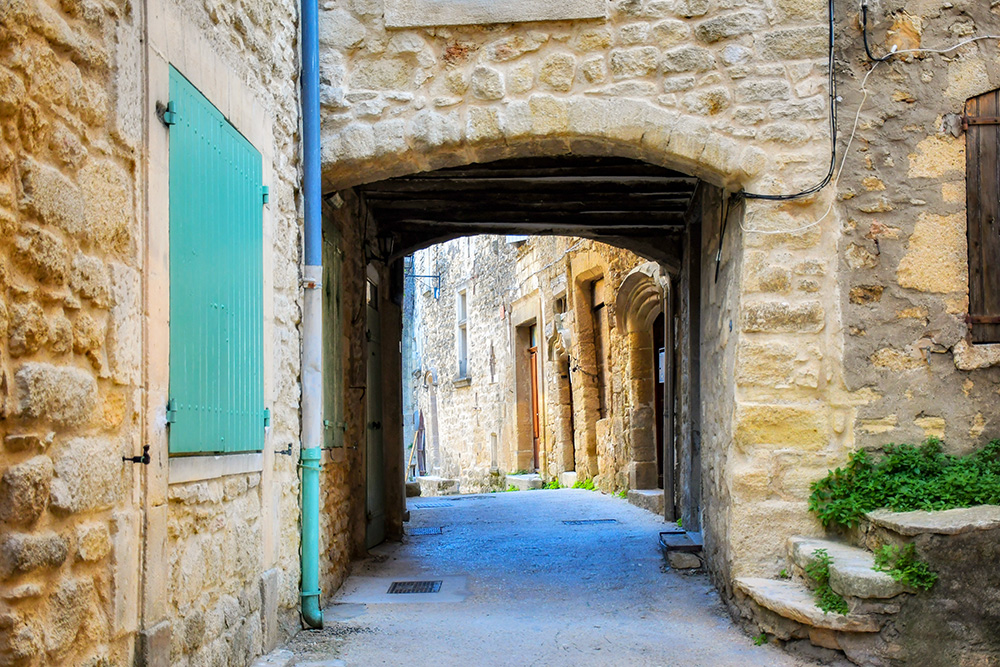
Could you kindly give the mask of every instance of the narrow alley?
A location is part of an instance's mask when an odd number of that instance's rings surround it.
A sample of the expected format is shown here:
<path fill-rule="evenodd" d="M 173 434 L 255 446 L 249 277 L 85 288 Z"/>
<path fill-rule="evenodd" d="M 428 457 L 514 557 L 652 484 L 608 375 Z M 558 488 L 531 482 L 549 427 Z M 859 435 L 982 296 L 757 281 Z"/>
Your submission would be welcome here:
<path fill-rule="evenodd" d="M 586 490 L 564 489 L 409 499 L 410 520 L 403 543 L 388 543 L 372 551 L 373 557 L 359 565 L 324 613 L 325 630 L 300 632 L 290 643 L 258 664 L 300 666 L 438 665 L 503 666 L 551 665 L 652 666 L 677 665 L 715 667 L 785 666 L 817 664 L 767 645 L 758 646 L 733 623 L 706 575 L 667 570 L 657 545 L 658 532 L 666 527 L 661 518 L 614 497 Z M 441 581 L 438 593 L 386 595 L 393 581 Z M 566 522 L 589 520 L 594 523 L 571 525 Z"/>

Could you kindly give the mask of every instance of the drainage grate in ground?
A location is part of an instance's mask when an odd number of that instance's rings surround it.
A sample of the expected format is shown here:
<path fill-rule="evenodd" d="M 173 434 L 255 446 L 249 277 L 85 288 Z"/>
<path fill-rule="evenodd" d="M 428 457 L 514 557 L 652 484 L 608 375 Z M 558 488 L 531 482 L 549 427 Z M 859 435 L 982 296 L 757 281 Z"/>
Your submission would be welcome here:
<path fill-rule="evenodd" d="M 450 502 L 428 502 L 426 503 L 418 503 L 413 506 L 416 508 L 422 509 L 441 508 L 452 507 L 454 503 Z"/>
<path fill-rule="evenodd" d="M 582 525 L 605 524 L 610 524 L 617 523 L 617 519 L 587 519 L 585 520 L 565 520 L 562 522 L 566 525 Z"/>
<path fill-rule="evenodd" d="M 442 534 L 442 527 L 415 527 L 408 529 L 407 534 L 412 536 L 433 535 L 438 535 Z"/>
<path fill-rule="evenodd" d="M 387 592 L 389 594 L 418 594 L 437 593 L 441 590 L 442 580 L 428 580 L 426 581 L 396 581 L 391 584 Z"/>

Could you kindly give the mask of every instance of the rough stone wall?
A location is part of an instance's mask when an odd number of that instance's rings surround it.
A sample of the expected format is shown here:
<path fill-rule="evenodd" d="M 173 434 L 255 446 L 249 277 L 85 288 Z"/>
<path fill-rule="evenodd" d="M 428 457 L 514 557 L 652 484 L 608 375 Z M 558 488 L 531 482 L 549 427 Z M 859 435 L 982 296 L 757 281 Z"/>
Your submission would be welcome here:
<path fill-rule="evenodd" d="M 125 664 L 131 659 L 132 639 L 137 623 L 137 566 L 139 521 L 133 494 L 140 469 L 120 459 L 140 452 L 140 349 L 142 305 L 139 276 L 142 231 L 137 219 L 144 202 L 138 184 L 142 116 L 139 100 L 132 98 L 127 74 L 138 43 L 138 23 L 127 2 L 70 2 L 58 8 L 44 2 L 9 0 L 0 5 L 0 337 L 0 379 L 3 445 L 0 457 L 0 661 L 5 664 Z"/>
<path fill-rule="evenodd" d="M 249 664 L 263 649 L 262 585 L 259 578 L 262 568 L 262 536 L 260 473 L 251 473 L 171 487 L 168 538 L 169 585 L 177 614 L 170 655 L 170 664 Z"/>
<path fill-rule="evenodd" d="M 965 100 L 1000 87 L 996 41 L 984 41 L 940 57 L 910 58 L 881 66 L 869 78 L 870 96 L 840 185 L 845 232 L 839 248 L 839 276 L 845 330 L 844 351 L 847 386 L 871 392 L 871 397 L 859 411 L 854 433 L 857 445 L 873 449 L 890 442 L 919 442 L 930 436 L 943 438 L 951 452 L 967 452 L 998 436 L 997 392 L 1000 387 L 1000 346 L 967 344 L 968 268 L 966 231 L 965 134 L 956 137 L 944 129 L 943 116 L 963 113 Z M 965 0 L 944 8 L 931 2 L 905 3 L 887 2 L 872 18 L 872 35 L 879 50 L 888 46 L 941 48 L 975 35 L 997 33 L 1000 17 L 991 4 Z M 867 68 L 851 57 L 852 73 L 860 76 Z M 845 106 L 853 110 L 860 99 L 852 89 Z"/>
<path fill-rule="evenodd" d="M 419 251 L 415 254 L 414 269 L 424 275 L 440 275 L 440 293 L 435 299 L 432 279 L 417 279 L 414 322 L 419 328 L 405 332 L 416 337 L 421 372 L 418 377 L 408 378 L 415 404 L 425 415 L 427 474 L 460 479 L 460 490 L 467 493 L 494 490 L 503 479 L 493 474 L 492 435 L 497 437 L 497 470 L 513 473 L 516 469 L 512 400 L 513 374 L 509 319 L 515 260 L 519 251 L 502 237 L 478 236 L 458 239 Z M 456 343 L 457 294 L 462 288 L 466 291 L 468 339 L 469 343 L 467 381 L 459 379 Z M 431 387 L 424 385 L 435 381 L 436 420 L 432 423 Z M 435 424 L 437 428 L 438 457 L 433 444 Z M 429 372 L 435 380 L 426 379 Z"/>

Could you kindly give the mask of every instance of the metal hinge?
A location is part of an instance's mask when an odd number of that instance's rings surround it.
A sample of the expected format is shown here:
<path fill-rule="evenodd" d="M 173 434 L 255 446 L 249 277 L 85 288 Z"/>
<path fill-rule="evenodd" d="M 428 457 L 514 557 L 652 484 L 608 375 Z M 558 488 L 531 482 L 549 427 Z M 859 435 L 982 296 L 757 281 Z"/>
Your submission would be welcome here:
<path fill-rule="evenodd" d="M 970 116 L 964 115 L 961 117 L 963 129 L 967 130 L 970 126 L 987 125 L 1000 125 L 1000 116 Z"/>
<path fill-rule="evenodd" d="M 342 431 L 346 431 L 346 422 L 342 421 L 336 422 L 332 420 L 328 420 L 324 419 L 323 422 L 324 430 L 333 429 L 338 429 Z"/>
<path fill-rule="evenodd" d="M 269 202 L 269 187 L 265 184 L 262 188 L 262 200 L 265 205 Z"/>
<path fill-rule="evenodd" d="M 166 422 L 169 424 L 176 422 L 176 404 L 174 400 L 170 399 L 167 404 L 166 409 Z"/>
<path fill-rule="evenodd" d="M 270 426 L 271 422 L 271 415 L 269 409 L 264 409 L 263 413 L 264 421 L 264 426 L 266 427 Z"/>
<path fill-rule="evenodd" d="M 166 109 L 163 113 L 162 117 L 162 121 L 165 125 L 170 126 L 176 124 L 178 118 L 175 105 L 175 102 L 171 101 L 167 103 Z"/>

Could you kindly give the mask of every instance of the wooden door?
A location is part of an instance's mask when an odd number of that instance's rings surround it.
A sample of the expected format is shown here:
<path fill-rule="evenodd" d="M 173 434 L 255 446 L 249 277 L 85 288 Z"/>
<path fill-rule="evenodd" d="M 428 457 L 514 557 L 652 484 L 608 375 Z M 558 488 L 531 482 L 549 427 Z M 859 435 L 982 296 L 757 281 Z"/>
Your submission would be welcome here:
<path fill-rule="evenodd" d="M 531 411 L 533 458 L 533 467 L 536 472 L 539 468 L 540 432 L 538 367 L 537 327 L 533 325 L 530 329 L 530 346 L 528 350 L 529 360 L 529 372 L 531 388 Z"/>

